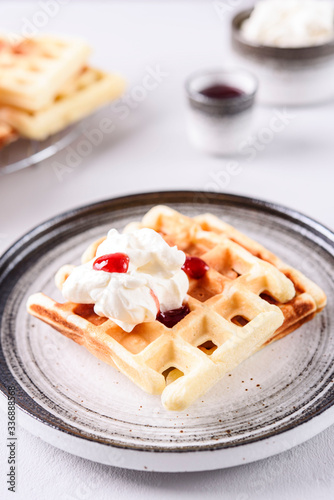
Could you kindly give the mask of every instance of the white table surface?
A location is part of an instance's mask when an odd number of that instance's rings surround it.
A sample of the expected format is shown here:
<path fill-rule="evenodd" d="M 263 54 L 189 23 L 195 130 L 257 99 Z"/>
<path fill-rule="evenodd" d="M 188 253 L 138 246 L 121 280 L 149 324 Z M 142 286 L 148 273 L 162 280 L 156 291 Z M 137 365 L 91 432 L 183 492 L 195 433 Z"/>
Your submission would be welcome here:
<path fill-rule="evenodd" d="M 281 132 L 274 134 L 270 143 L 263 146 L 264 128 L 268 128 L 275 109 L 257 107 L 254 132 L 261 147 L 254 159 L 238 158 L 240 172 L 225 183 L 228 160 L 209 157 L 195 150 L 188 144 L 184 124 L 184 103 L 183 83 L 189 73 L 200 68 L 234 64 L 229 48 L 228 23 L 230 14 L 243 5 L 243 1 L 227 2 L 227 15 L 217 16 L 216 1 L 166 1 L 73 2 L 60 7 L 55 16 L 49 17 L 42 31 L 78 35 L 86 38 L 94 48 L 92 61 L 106 69 L 117 70 L 127 77 L 130 99 L 126 119 L 109 109 L 105 113 L 114 120 L 115 129 L 74 168 L 64 173 L 62 181 L 55 174 L 54 161 L 65 166 L 68 150 L 34 167 L 0 178 L 0 251 L 5 250 L 12 242 L 41 221 L 73 207 L 115 196 L 138 192 L 174 189 L 214 189 L 266 199 L 296 208 L 334 229 L 333 196 L 334 167 L 333 156 L 334 103 L 306 109 L 296 109 L 291 112 L 293 116 Z M 0 442 L 0 497 L 30 500 L 41 499 L 90 499 L 129 498 L 133 499 L 198 498 L 222 498 L 239 500 L 266 499 L 331 499 L 334 495 L 334 426 L 313 439 L 287 452 L 259 462 L 229 469 L 200 473 L 175 474 L 143 473 L 104 466 L 76 457 L 52 447 L 19 427 L 17 494 L 7 492 L 5 483 L 6 451 L 4 440 Z M 4 30 L 21 32 L 35 19 L 46 20 L 35 16 L 41 9 L 37 2 L 2 1 L 0 5 L 1 25 Z M 134 98 L 136 85 L 141 85 L 149 70 L 158 64 L 165 75 L 154 90 L 150 90 L 141 102 Z M 6 429 L 6 416 L 0 412 L 0 429 Z M 71 146 L 76 152 L 79 140 Z"/>

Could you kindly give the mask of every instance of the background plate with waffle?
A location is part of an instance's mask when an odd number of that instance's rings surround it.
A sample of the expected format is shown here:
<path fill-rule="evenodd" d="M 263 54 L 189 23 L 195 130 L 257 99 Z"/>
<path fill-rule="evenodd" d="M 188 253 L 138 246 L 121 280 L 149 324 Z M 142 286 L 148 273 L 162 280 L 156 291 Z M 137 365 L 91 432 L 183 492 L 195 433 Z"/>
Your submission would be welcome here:
<path fill-rule="evenodd" d="M 24 38 L 0 36 L 0 149 L 21 138 L 37 141 L 43 141 L 65 129 L 121 95 L 125 87 L 125 81 L 119 74 L 106 72 L 90 66 L 88 59 L 91 52 L 90 47 L 82 40 L 50 35 L 43 35 L 29 38 Z M 7 164 L 4 159 L 1 163 Z"/>

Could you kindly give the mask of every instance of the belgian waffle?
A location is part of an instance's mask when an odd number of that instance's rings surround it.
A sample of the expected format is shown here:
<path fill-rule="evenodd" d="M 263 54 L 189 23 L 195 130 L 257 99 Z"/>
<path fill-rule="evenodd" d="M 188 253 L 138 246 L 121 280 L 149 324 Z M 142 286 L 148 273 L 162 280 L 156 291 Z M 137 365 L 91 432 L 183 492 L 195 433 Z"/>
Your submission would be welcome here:
<path fill-rule="evenodd" d="M 43 36 L 28 38 L 13 41 L 3 35 L 0 39 L 0 105 L 8 105 L 30 111 L 39 110 L 49 105 L 58 93 L 60 88 L 83 67 L 91 49 L 82 40 L 68 39 L 61 39 L 55 36 Z"/>
<path fill-rule="evenodd" d="M 286 264 L 271 252 L 230 225 L 211 214 L 203 214 L 193 218 L 187 217 L 168 207 L 162 206 L 156 206 L 145 215 L 141 223 L 130 223 L 124 230 L 128 231 L 142 227 L 148 227 L 160 233 L 170 245 L 176 245 L 188 255 L 200 257 L 210 266 L 210 273 L 215 270 L 222 274 L 225 278 L 241 282 L 249 289 L 268 302 L 279 307 L 284 314 L 284 322 L 266 342 L 266 344 L 283 337 L 311 319 L 326 306 L 326 295 L 318 286 L 299 271 Z M 190 290 L 198 300 L 202 301 L 212 296 L 217 291 L 208 286 L 206 277 L 202 280 L 190 280 Z M 97 247 L 105 238 L 101 238 L 90 246 L 83 255 L 82 262 L 88 262 L 95 254 Z M 282 282 L 278 280 L 275 292 L 274 281 L 282 273 L 289 279 L 289 285 L 285 289 L 285 294 L 280 296 L 278 292 Z M 257 279 L 258 265 L 262 266 L 259 274 L 271 280 L 271 287 L 263 281 Z"/>
<path fill-rule="evenodd" d="M 205 214 L 192 218 L 187 217 L 167 207 L 157 206 L 147 213 L 140 225 L 151 228 L 161 233 L 171 244 L 175 244 L 182 250 L 191 255 L 199 256 L 213 268 L 221 272 L 232 280 L 241 278 L 247 287 L 269 302 L 279 307 L 284 315 L 284 323 L 267 342 L 279 339 L 296 329 L 305 322 L 310 320 L 326 306 L 326 295 L 318 286 L 299 271 L 286 264 L 275 255 L 257 242 L 248 237 L 230 225 L 211 214 Z M 286 276 L 293 283 L 294 291 L 288 301 L 282 300 L 267 287 L 250 287 L 247 266 L 242 264 L 240 260 L 231 258 L 228 249 L 234 247 L 239 245 L 253 256 L 252 262 L 269 263 Z M 217 245 L 222 245 L 225 249 L 225 255 L 217 256 Z"/>
<path fill-rule="evenodd" d="M 115 74 L 109 74 L 97 69 L 89 67 L 85 67 L 69 81 L 65 85 L 50 104 L 41 110 L 29 112 L 25 110 L 7 106 L 0 108 L 0 118 L 14 128 L 23 136 L 37 140 L 42 140 L 90 114 L 96 109 L 114 99 L 118 98 L 123 92 L 125 85 L 124 79 Z"/>
<path fill-rule="evenodd" d="M 188 295 L 189 314 L 170 329 L 157 321 L 137 325 L 131 333 L 126 333 L 111 320 L 96 315 L 91 305 L 69 303 L 60 304 L 41 293 L 32 295 L 27 303 L 28 311 L 87 349 L 103 361 L 115 366 L 141 388 L 152 394 L 162 394 L 162 401 L 167 410 L 183 410 L 215 384 L 224 374 L 230 371 L 257 350 L 280 335 L 284 319 L 286 335 L 304 316 L 298 317 L 298 309 L 293 301 L 304 293 L 297 291 L 293 282 L 276 266 L 256 256 L 217 230 L 203 229 L 205 217 L 197 220 L 186 217 L 166 207 L 154 207 L 136 227 L 150 227 L 160 232 L 170 244 L 175 244 L 188 254 L 200 256 L 211 268 L 201 280 L 190 280 Z M 61 288 L 74 266 L 65 266 L 57 273 L 56 284 Z M 91 245 L 83 255 L 83 263 L 94 258 L 98 244 L 102 242 L 103 238 Z M 266 292 L 280 307 L 270 303 L 259 295 Z M 131 224 L 125 230 L 130 230 L 135 226 Z M 283 306 L 290 303 L 290 310 Z M 294 310 L 294 317 L 287 312 Z"/>

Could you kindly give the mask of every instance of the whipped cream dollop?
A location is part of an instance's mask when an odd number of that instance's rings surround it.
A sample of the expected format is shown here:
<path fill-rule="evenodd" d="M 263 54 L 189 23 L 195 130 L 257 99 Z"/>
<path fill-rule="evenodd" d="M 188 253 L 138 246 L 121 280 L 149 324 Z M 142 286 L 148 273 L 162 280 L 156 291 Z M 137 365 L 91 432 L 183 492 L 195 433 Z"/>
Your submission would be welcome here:
<path fill-rule="evenodd" d="M 158 233 L 151 229 L 143 228 L 122 235 L 115 229 L 110 230 L 105 241 L 99 245 L 94 259 L 85 264 L 75 267 L 62 286 L 62 292 L 65 299 L 72 302 L 94 304 L 94 310 L 96 314 L 109 318 L 127 332 L 131 332 L 136 325 L 148 321 L 154 321 L 159 310 L 163 312 L 181 307 L 188 291 L 189 283 L 187 276 L 181 268 L 185 261 L 185 254 L 176 247 L 170 247 Z M 93 269 L 95 258 L 115 253 L 124 253 L 130 258 L 127 273 L 109 272 Z"/>
<path fill-rule="evenodd" d="M 323 0 L 260 0 L 255 6 L 249 18 L 243 22 L 241 29 L 243 36 L 247 41 L 268 46 L 284 47 L 288 48 L 314 46 L 328 42 L 334 38 L 334 7 L 331 1 Z"/>

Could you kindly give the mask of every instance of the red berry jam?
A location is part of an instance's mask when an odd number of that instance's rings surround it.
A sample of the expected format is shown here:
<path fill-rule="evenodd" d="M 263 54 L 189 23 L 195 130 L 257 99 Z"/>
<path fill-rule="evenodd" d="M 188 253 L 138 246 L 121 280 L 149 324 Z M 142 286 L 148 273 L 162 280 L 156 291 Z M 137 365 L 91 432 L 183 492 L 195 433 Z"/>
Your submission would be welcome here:
<path fill-rule="evenodd" d="M 129 258 L 126 254 L 122 253 L 112 253 L 114 254 L 109 254 L 99 257 L 94 261 L 93 266 L 93 270 L 99 270 L 111 273 L 126 273 L 128 269 L 129 263 Z"/>
<path fill-rule="evenodd" d="M 171 310 L 164 312 L 159 311 L 158 315 L 157 315 L 156 319 L 167 327 L 171 328 L 177 324 L 180 321 L 188 314 L 190 313 L 190 311 L 189 306 L 186 304 L 180 307 L 181 308 Z"/>
<path fill-rule="evenodd" d="M 195 257 L 187 256 L 184 264 L 182 267 L 183 271 L 187 274 L 189 278 L 198 279 L 202 278 L 206 273 L 209 269 L 209 266 L 201 259 L 197 257 Z"/>
<path fill-rule="evenodd" d="M 241 95 L 245 93 L 243 91 L 231 86 L 222 84 L 216 84 L 209 87 L 205 88 L 200 91 L 200 95 L 201 94 L 207 97 L 215 99 L 227 99 L 241 96 Z"/>

